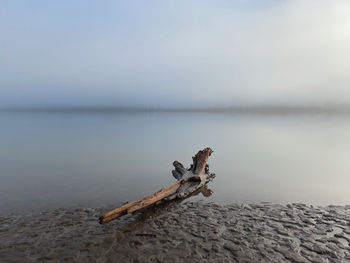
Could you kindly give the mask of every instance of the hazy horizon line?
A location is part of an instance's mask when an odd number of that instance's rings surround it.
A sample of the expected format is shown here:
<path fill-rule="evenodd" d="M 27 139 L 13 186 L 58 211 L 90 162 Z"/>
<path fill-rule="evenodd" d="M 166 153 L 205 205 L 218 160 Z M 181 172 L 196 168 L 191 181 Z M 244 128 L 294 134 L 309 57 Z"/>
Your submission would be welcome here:
<path fill-rule="evenodd" d="M 241 105 L 221 107 L 216 106 L 208 107 L 167 107 L 145 106 L 107 106 L 97 105 L 81 106 L 83 105 L 74 106 L 26 106 L 0 107 L 0 112 L 13 112 L 22 113 L 26 112 L 31 113 L 86 113 L 155 113 L 159 112 L 170 113 L 229 113 L 237 113 L 242 114 L 246 113 L 251 114 L 310 114 L 320 114 L 324 113 L 329 114 L 346 114 L 350 113 L 350 104 L 304 105 L 287 105 L 271 104 L 269 105 Z"/>

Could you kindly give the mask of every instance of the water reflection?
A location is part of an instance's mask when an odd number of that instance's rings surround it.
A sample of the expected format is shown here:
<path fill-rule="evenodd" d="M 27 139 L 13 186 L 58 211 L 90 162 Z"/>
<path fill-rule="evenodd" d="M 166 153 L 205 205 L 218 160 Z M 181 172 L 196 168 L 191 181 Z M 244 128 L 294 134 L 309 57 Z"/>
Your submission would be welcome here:
<path fill-rule="evenodd" d="M 0 209 L 4 212 L 23 210 L 38 210 L 69 206 L 95 206 L 120 203 L 136 199 L 159 189 L 174 182 L 171 173 L 173 160 L 178 160 L 187 166 L 191 163 L 191 156 L 204 147 L 209 146 L 215 151 L 209 162 L 211 170 L 218 175 L 210 186 L 214 191 L 209 200 L 223 202 L 303 202 L 315 204 L 347 204 L 350 199 L 348 188 L 350 169 L 348 158 L 350 154 L 350 123 L 347 115 L 282 115 L 278 116 L 192 113 L 104 114 L 87 114 L 31 113 L 1 113 L 0 118 L 1 123 L 0 138 Z M 202 199 L 196 195 L 195 199 Z"/>

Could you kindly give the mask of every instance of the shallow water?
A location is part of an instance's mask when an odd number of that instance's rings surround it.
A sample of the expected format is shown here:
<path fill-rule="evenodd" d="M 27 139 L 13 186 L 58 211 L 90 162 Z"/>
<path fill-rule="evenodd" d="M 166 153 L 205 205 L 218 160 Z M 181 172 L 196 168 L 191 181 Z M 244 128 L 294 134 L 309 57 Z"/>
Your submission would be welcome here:
<path fill-rule="evenodd" d="M 208 145 L 215 151 L 209 162 L 210 168 L 217 176 L 209 186 L 213 193 L 207 200 L 222 202 L 256 202 L 267 201 L 280 203 L 297 202 L 316 204 L 348 204 L 350 199 L 349 183 L 350 179 L 350 116 L 345 115 L 299 114 L 273 114 L 269 115 L 259 114 L 154 113 L 47 113 L 43 112 L 31 113 L 8 113 L 1 112 L 0 117 L 1 125 L 0 136 L 0 211 L 5 212 L 39 210 L 72 206 L 97 206 L 128 201 L 154 191 L 174 181 L 171 174 L 173 160 L 178 160 L 188 166 L 194 153 Z M 205 197 L 194 197 L 200 199 Z"/>

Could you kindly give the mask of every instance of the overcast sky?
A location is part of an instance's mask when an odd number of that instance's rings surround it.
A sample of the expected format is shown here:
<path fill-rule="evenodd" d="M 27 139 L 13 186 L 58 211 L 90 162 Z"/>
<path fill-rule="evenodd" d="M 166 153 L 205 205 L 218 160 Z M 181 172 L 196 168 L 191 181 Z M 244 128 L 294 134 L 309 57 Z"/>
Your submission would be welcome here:
<path fill-rule="evenodd" d="M 57 105 L 172 106 L 227 106 L 241 104 L 259 104 L 350 103 L 350 0 L 267 0 L 225 0 L 207 1 L 203 0 L 115 1 L 62 0 L 58 1 L 36 0 L 2 0 L 0 7 L 0 106 Z"/>

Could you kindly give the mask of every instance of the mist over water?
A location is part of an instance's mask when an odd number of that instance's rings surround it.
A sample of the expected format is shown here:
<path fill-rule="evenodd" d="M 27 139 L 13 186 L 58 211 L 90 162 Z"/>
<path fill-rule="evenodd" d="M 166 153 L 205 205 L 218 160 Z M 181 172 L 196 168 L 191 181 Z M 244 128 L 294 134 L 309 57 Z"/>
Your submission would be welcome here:
<path fill-rule="evenodd" d="M 0 8 L 0 29 L 4 37 L 0 45 L 0 106 L 84 106 L 88 105 L 154 107 L 229 107 L 234 105 L 307 104 L 350 103 L 350 96 L 348 67 L 350 59 L 350 2 L 346 0 L 336 0 L 239 1 L 180 1 L 175 2 L 153 1 L 147 3 L 123 1 L 82 1 L 49 3 L 38 1 L 30 4 L 26 1 L 6 1 Z"/>
<path fill-rule="evenodd" d="M 25 113 L 1 113 L 0 118 L 2 125 L 0 140 L 0 209 L 4 212 L 24 210 L 38 210 L 81 205 L 92 206 L 130 201 L 149 193 L 153 192 L 174 181 L 171 173 L 173 160 L 178 160 L 188 166 L 193 155 L 200 149 L 209 146 L 215 150 L 210 160 L 210 170 L 218 175 L 208 187 L 214 192 L 208 200 L 224 202 L 256 202 L 267 201 L 280 203 L 297 202 L 316 204 L 347 204 L 350 196 L 347 185 L 350 166 L 348 159 L 350 152 L 349 115 L 337 114 L 298 115 L 292 114 L 268 115 L 186 113 L 139 113 L 99 114 Z"/>
<path fill-rule="evenodd" d="M 0 42 L 0 210 L 5 211 L 27 210 L 79 205 L 91 206 L 133 200 L 173 182 L 171 164 L 176 159 L 188 165 L 193 154 L 209 145 L 215 152 L 209 163 L 217 177 L 210 187 L 215 193 L 207 200 L 254 202 L 266 201 L 279 202 L 302 202 L 318 204 L 347 204 L 350 196 L 347 186 L 350 167 L 348 163 L 349 150 L 350 82 L 349 66 L 350 56 L 350 0 L 310 0 L 188 1 L 64 1 L 49 2 L 5 1 L 0 8 L 0 29 L 3 37 Z"/>

